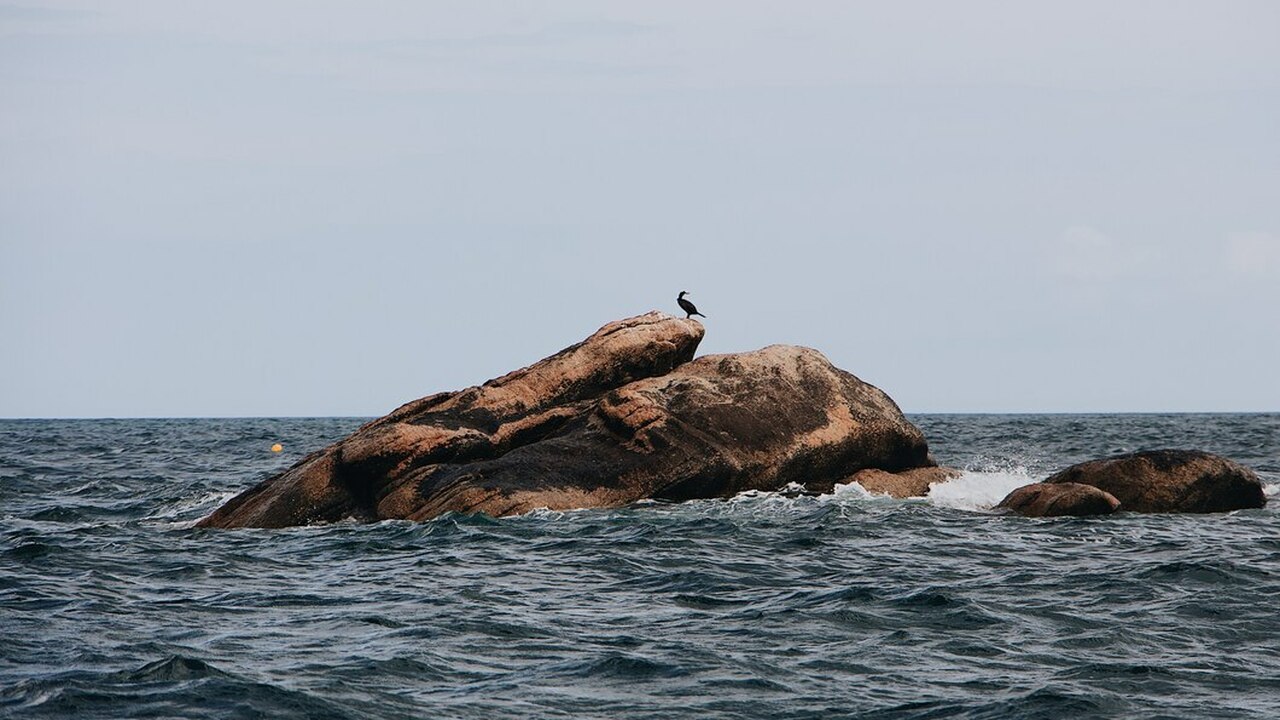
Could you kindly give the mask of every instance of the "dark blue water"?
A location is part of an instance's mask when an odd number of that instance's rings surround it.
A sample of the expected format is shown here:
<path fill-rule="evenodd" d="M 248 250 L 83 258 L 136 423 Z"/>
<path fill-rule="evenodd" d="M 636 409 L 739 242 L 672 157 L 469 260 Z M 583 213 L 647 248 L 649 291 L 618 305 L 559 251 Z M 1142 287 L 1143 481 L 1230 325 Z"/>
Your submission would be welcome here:
<path fill-rule="evenodd" d="M 331 718 L 461 717 L 743 718 L 1060 718 L 1065 717 L 1280 718 L 1280 499 L 1267 509 L 1211 516 L 1119 516 L 1101 519 L 1029 520 L 987 511 L 1009 490 L 1075 461 L 1145 447 L 1191 447 L 1222 453 L 1259 470 L 1273 497 L 1280 481 L 1280 415 L 916 416 L 941 462 L 971 470 L 922 502 L 872 498 L 852 487 L 822 498 L 760 494 L 719 501 L 530 515 L 500 520 L 453 516 L 422 524 L 335 525 L 270 531 L 195 531 L 190 524 L 233 494 L 359 425 L 355 419 L 88 421 L 0 421 L 0 715 L 16 717 Z"/>

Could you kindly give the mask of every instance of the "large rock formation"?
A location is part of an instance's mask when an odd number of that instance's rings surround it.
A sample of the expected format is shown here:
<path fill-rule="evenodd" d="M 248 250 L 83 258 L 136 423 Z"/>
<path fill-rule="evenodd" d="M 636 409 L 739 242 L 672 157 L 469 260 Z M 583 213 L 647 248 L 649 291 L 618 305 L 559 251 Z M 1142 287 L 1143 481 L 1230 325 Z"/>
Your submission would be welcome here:
<path fill-rule="evenodd" d="M 1036 483 L 1017 488 L 1003 499 L 997 506 L 1028 517 L 1085 516 L 1111 514 L 1119 508 L 1121 502 L 1109 493 L 1093 486 L 1070 482 L 1054 483 Z"/>
<path fill-rule="evenodd" d="M 893 472 L 932 465 L 923 436 L 884 392 L 831 365 L 819 352 L 802 347 L 773 346 L 749 353 L 692 358 L 704 331 L 701 323 L 655 312 L 606 325 L 586 340 L 528 367 L 470 389 L 424 397 L 364 426 L 344 440 L 308 456 L 288 470 L 239 495 L 198 524 L 207 527 L 277 527 L 352 518 L 368 521 L 393 518 L 423 520 L 451 511 L 502 516 L 544 507 L 554 509 L 616 506 L 647 498 L 678 500 L 729 496 L 745 490 L 774 490 L 790 484 L 828 486 L 867 467 Z"/>
<path fill-rule="evenodd" d="M 1119 500 L 1121 511 L 1153 513 L 1181 512 L 1188 513 L 1206 513 L 1264 507 L 1266 500 L 1260 480 L 1253 471 L 1228 459 L 1205 452 L 1186 450 L 1152 450 L 1132 453 L 1073 465 L 1049 477 L 1044 483 L 1080 483 L 1102 489 Z"/>

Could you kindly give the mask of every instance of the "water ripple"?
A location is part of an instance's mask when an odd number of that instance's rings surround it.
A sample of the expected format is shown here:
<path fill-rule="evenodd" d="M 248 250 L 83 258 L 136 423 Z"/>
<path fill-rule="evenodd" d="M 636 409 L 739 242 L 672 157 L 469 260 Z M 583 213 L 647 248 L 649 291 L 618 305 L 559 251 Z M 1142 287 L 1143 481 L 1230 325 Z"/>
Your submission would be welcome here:
<path fill-rule="evenodd" d="M 425 523 L 390 522 L 227 532 L 193 529 L 191 524 L 238 490 L 298 459 L 266 451 L 277 440 L 298 454 L 349 433 L 359 420 L 0 421 L 0 716 L 245 718 L 574 717 L 981 718 L 1140 717 L 1279 717 L 1280 631 L 1272 610 L 1280 591 L 1280 549 L 1275 508 L 1210 516 L 1119 516 L 1102 519 L 1030 520 L 989 511 L 1006 487 L 1038 479 L 1067 464 L 1114 450 L 1174 445 L 1217 451 L 1259 468 L 1270 483 L 1280 482 L 1280 415 L 1157 416 L 928 416 L 917 418 L 941 460 L 968 472 L 929 501 L 872 497 L 852 486 L 821 498 L 756 492 L 733 499 L 569 512 L 537 512 L 509 519 L 451 515 Z"/>

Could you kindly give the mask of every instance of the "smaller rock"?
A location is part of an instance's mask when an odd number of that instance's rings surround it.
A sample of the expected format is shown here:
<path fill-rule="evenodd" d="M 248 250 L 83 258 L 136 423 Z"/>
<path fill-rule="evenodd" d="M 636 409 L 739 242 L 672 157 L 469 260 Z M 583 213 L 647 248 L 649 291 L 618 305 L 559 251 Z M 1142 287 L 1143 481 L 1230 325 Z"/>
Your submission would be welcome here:
<path fill-rule="evenodd" d="M 1119 500 L 1124 511 L 1147 513 L 1210 513 L 1263 507 L 1266 501 L 1261 482 L 1253 471 L 1226 458 L 1202 451 L 1164 449 L 1137 452 L 1073 465 L 1047 478 L 1044 483 L 1083 483 L 1108 492 Z"/>
<path fill-rule="evenodd" d="M 1028 517 L 1085 516 L 1111 514 L 1121 506 L 1121 502 L 1111 494 L 1092 486 L 1078 483 L 1063 482 L 1059 483 L 1036 483 L 1017 488 L 1004 498 L 997 506 Z"/>
<path fill-rule="evenodd" d="M 866 469 L 858 471 L 846 479 L 844 483 L 855 482 L 870 493 L 888 495 L 897 499 L 927 496 L 933 483 L 944 482 L 959 476 L 961 471 L 949 467 L 935 466 L 916 468 L 893 473 L 877 469 Z"/>

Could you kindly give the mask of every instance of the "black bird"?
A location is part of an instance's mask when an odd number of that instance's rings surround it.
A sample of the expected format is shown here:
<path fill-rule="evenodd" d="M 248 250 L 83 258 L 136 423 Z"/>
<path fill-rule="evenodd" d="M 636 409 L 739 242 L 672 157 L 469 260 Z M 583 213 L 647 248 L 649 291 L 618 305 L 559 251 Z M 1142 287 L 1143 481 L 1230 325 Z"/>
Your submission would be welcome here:
<path fill-rule="evenodd" d="M 705 318 L 706 316 L 700 313 L 692 302 L 684 298 L 688 291 L 681 291 L 678 296 L 677 301 L 682 310 L 683 310 L 687 313 L 686 318 L 689 318 L 695 315 Z"/>

